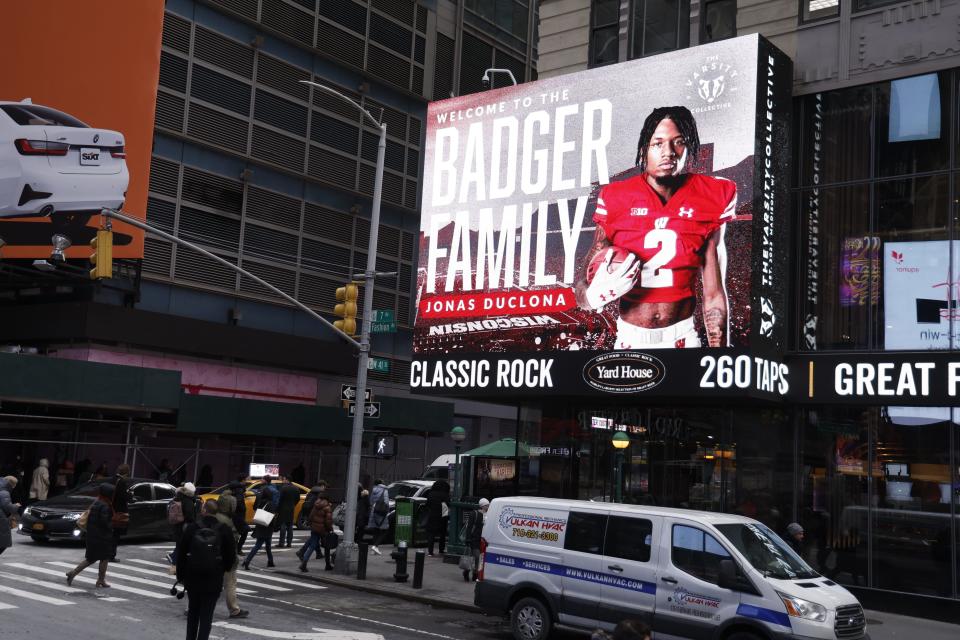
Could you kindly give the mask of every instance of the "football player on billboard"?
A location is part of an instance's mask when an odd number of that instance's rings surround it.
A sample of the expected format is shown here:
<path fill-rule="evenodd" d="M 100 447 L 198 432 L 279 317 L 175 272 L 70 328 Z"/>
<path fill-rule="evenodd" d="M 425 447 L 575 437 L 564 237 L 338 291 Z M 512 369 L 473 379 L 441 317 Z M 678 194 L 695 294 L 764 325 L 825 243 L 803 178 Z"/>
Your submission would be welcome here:
<path fill-rule="evenodd" d="M 703 322 L 709 347 L 728 346 L 728 309 L 723 280 L 725 265 L 724 224 L 736 217 L 736 184 L 729 180 L 684 171 L 697 157 L 700 145 L 696 122 L 690 111 L 681 105 L 654 109 L 644 122 L 638 143 L 637 161 L 641 174 L 604 186 L 600 191 L 593 220 L 597 224 L 593 243 L 586 257 L 586 268 L 576 286 L 577 302 L 584 309 L 599 310 L 619 299 L 616 349 L 693 348 L 702 346 L 694 323 L 697 275 L 701 278 Z"/>

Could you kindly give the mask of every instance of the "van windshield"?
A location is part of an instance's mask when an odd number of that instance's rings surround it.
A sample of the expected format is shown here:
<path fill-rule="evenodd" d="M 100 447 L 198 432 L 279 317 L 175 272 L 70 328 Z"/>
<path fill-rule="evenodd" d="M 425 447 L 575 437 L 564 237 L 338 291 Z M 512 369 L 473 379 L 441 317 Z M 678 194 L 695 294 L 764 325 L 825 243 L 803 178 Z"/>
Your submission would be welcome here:
<path fill-rule="evenodd" d="M 734 524 L 716 525 L 717 529 L 732 543 L 755 568 L 766 576 L 782 579 L 806 579 L 818 577 L 817 573 L 785 542 L 765 525 L 758 523 Z"/>

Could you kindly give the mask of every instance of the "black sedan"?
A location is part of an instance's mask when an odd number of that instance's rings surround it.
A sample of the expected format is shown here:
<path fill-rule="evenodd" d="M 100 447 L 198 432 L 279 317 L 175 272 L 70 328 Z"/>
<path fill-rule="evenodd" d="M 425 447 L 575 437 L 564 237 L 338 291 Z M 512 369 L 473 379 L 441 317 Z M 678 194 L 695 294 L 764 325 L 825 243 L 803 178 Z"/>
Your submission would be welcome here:
<path fill-rule="evenodd" d="M 35 503 L 26 508 L 21 516 L 18 528 L 20 534 L 31 536 L 34 541 L 45 542 L 54 539 L 82 540 L 84 534 L 77 526 L 77 520 L 96 498 L 100 482 L 90 482 L 56 497 Z M 157 537 L 169 538 L 173 533 L 167 521 L 167 506 L 175 494 L 175 487 L 166 483 L 143 479 L 131 479 L 129 491 L 129 527 L 124 538 Z"/>

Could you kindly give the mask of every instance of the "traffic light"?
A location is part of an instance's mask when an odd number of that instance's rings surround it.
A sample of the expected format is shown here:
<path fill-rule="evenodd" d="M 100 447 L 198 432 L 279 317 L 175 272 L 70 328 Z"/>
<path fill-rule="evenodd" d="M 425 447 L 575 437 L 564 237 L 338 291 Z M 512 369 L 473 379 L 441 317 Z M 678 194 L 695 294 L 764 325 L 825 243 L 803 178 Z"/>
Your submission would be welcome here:
<path fill-rule="evenodd" d="M 100 229 L 89 243 L 93 251 L 90 257 L 90 261 L 94 268 L 90 270 L 90 279 L 112 278 L 112 246 L 113 242 L 112 231 L 104 229 Z"/>
<path fill-rule="evenodd" d="M 357 324 L 356 320 L 357 312 L 358 286 L 352 283 L 336 289 L 336 299 L 339 304 L 335 305 L 334 314 L 344 319 L 334 321 L 334 326 L 347 334 L 352 336 L 356 334 Z"/>

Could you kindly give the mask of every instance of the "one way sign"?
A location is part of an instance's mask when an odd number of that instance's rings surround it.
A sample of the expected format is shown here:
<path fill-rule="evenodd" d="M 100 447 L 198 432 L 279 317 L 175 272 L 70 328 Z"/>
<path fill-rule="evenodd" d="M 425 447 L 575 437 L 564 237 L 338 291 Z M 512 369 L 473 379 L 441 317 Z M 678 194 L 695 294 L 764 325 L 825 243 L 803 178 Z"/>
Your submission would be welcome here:
<path fill-rule="evenodd" d="M 381 417 L 380 402 L 366 402 L 364 405 L 363 412 L 366 418 L 377 419 Z M 351 417 L 355 417 L 357 402 L 349 402 L 348 409 L 348 415 Z"/>
<path fill-rule="evenodd" d="M 356 386 L 353 385 L 341 384 L 341 401 L 352 401 L 356 400 L 357 393 Z M 369 402 L 372 398 L 371 391 L 369 387 L 364 390 L 364 401 Z"/>

